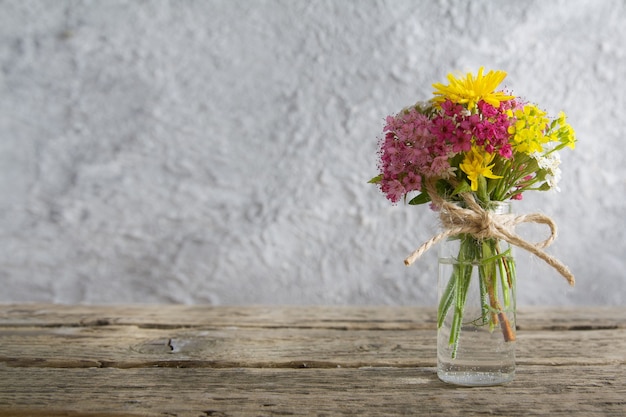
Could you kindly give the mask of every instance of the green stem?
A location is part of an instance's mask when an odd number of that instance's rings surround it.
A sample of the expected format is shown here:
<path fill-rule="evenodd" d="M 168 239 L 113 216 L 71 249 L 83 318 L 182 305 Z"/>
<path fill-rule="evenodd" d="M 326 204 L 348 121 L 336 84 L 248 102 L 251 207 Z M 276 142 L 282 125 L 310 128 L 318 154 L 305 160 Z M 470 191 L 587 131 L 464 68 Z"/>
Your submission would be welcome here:
<path fill-rule="evenodd" d="M 463 319 L 466 300 L 472 274 L 473 266 L 473 262 L 476 257 L 476 242 L 471 236 L 465 235 L 461 237 L 458 261 L 455 263 L 453 273 L 456 277 L 455 300 L 455 306 L 449 341 L 449 343 L 452 347 L 452 358 L 456 357 Z"/>
<path fill-rule="evenodd" d="M 440 298 L 438 309 L 438 314 L 437 327 L 439 328 L 442 326 L 446 316 L 454 300 L 454 291 L 457 285 L 458 274 L 455 272 L 453 272 L 443 293 Z M 454 264 L 454 271 L 457 271 L 457 266 Z"/>
<path fill-rule="evenodd" d="M 496 263 L 500 263 L 499 258 L 495 256 L 495 243 L 494 239 L 488 239 L 482 242 L 482 252 L 479 263 L 481 272 L 480 277 L 483 282 L 486 293 L 481 294 L 481 298 L 488 298 L 489 302 L 487 310 L 483 306 L 483 314 L 482 319 L 484 323 L 488 322 L 492 331 L 498 323 L 497 278 Z"/>
<path fill-rule="evenodd" d="M 452 359 L 456 358 L 463 324 L 466 303 L 474 266 L 478 266 L 479 292 L 482 313 L 480 318 L 474 320 L 476 325 L 484 325 L 488 324 L 491 332 L 500 324 L 505 341 L 511 341 L 515 339 L 514 329 L 506 315 L 506 311 L 515 311 L 515 267 L 514 262 L 510 255 L 511 250 L 500 251 L 499 242 L 495 239 L 477 240 L 470 235 L 461 235 L 457 237 L 460 243 L 458 257 L 453 263 L 453 269 L 449 280 L 440 298 L 437 321 L 438 329 L 442 326 L 451 308 L 453 308 L 448 342 L 452 349 Z M 502 290 L 504 308 L 498 299 L 499 286 Z"/>

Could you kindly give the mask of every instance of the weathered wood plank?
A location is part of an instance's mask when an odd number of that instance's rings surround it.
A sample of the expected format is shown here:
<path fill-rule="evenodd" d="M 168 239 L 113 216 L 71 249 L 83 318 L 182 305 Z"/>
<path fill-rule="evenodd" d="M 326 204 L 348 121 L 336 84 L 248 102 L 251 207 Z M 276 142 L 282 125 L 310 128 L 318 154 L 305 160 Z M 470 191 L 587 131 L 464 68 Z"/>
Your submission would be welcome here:
<path fill-rule="evenodd" d="M 68 326 L 78 327 L 83 326 L 130 325 L 149 328 L 224 327 L 302 328 L 359 329 L 423 329 L 434 328 L 435 312 L 429 308 L 420 309 L 405 307 L 327 307 L 321 306 L 277 307 L 248 306 L 244 307 L 224 306 L 219 307 L 174 305 L 156 306 L 142 305 L 104 306 L 74 306 L 34 304 L 30 305 L 0 305 L 0 326 L 47 326 L 51 327 Z"/>
<path fill-rule="evenodd" d="M 361 307 L 347 306 L 343 307 L 313 306 L 284 307 L 260 306 L 256 307 L 163 305 L 73 306 L 50 304 L 0 304 L 0 326 L 21 326 L 76 327 L 114 325 L 129 325 L 154 328 L 219 327 L 307 328 L 405 330 L 434 329 L 436 318 L 436 307 L 391 307 L 379 306 Z M 626 328 L 626 307 L 604 307 L 550 308 L 528 307 L 519 309 L 517 325 L 520 329 L 535 330 L 585 330 Z"/>
<path fill-rule="evenodd" d="M 119 415 L 221 416 L 232 415 L 447 415 L 626 416 L 626 308 L 550 309 L 529 308 L 518 315 L 518 375 L 513 383 L 504 387 L 461 389 L 442 384 L 435 375 L 435 308 L 391 307 L 218 307 L 196 306 L 67 306 L 34 304 L 30 305 L 0 305 L 0 416 L 87 416 L 100 417 Z"/>
<path fill-rule="evenodd" d="M 158 416 L 270 416 L 274 415 L 317 416 L 443 415 L 450 416 L 486 415 L 527 416 L 623 416 L 626 412 L 626 381 L 614 375 L 624 375 L 624 366 L 619 364 L 617 374 L 604 366 L 568 367 L 520 366 L 515 380 L 507 386 L 468 389 L 448 386 L 437 380 L 434 368 L 304 369 L 300 370 L 272 369 L 165 369 L 161 368 L 115 369 L 67 369 L 60 378 L 57 370 L 46 368 L 0 368 L 0 416 L 17 415 L 71 415 L 71 411 L 86 416 L 135 415 Z"/>
<path fill-rule="evenodd" d="M 436 359 L 436 332 L 432 330 L 352 330 L 284 328 L 274 329 L 244 328 L 200 329 L 158 329 L 116 325 L 114 326 L 46 328 L 0 328 L 0 362 L 13 366 L 29 366 L 69 368 L 82 367 L 114 367 L 125 368 L 158 366 L 211 367 L 219 368 L 232 367 L 335 367 L 392 366 L 399 367 L 434 366 Z M 521 364 L 552 364 L 557 365 L 626 364 L 626 329 L 587 331 L 518 331 L 517 362 Z"/>

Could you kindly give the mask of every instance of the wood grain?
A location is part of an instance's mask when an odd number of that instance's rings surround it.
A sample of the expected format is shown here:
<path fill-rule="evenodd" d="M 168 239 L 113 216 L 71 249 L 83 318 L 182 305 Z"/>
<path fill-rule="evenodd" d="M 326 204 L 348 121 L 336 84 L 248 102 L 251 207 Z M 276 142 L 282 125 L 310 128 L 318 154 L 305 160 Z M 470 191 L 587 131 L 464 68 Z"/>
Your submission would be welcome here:
<path fill-rule="evenodd" d="M 256 327 L 269 328 L 286 327 L 290 328 L 359 329 L 399 329 L 434 329 L 436 321 L 436 307 L 397 307 L 375 306 L 366 307 L 346 306 L 301 306 L 297 307 L 249 306 L 244 307 L 232 306 L 223 307 L 174 305 L 70 306 L 51 304 L 0 304 L 0 325 L 6 327 L 12 326 L 71 327 L 110 325 L 115 324 L 159 328 L 174 328 L 204 326 L 223 327 Z M 595 307 L 557 308 L 527 307 L 518 310 L 517 328 L 543 330 L 582 330 L 626 328 L 626 309 L 619 307 Z"/>
<path fill-rule="evenodd" d="M 20 305 L 0 305 L 0 416 L 243 416 L 293 415 L 298 416 L 389 415 L 626 416 L 626 308 L 524 309 L 518 314 L 517 373 L 515 380 L 506 386 L 468 389 L 446 385 L 437 380 L 434 309 L 401 307 L 238 307 L 176 306 L 71 306 L 28 304 Z"/>
<path fill-rule="evenodd" d="M 565 367 L 534 366 L 520 368 L 514 382 L 507 386 L 468 389 L 452 387 L 439 382 L 432 368 L 297 369 L 271 369 L 141 368 L 135 369 L 97 368 L 65 370 L 61 379 L 57 369 L 3 369 L 4 378 L 14 381 L 10 387 L 1 386 L 0 404 L 11 404 L 13 410 L 81 410 L 86 413 L 106 414 L 114 411 L 140 415 L 198 416 L 341 415 L 369 416 L 392 415 L 424 415 L 441 414 L 456 416 L 479 415 L 527 416 L 622 415 L 626 408 L 626 387 L 623 382 L 611 378 L 604 367 Z"/>

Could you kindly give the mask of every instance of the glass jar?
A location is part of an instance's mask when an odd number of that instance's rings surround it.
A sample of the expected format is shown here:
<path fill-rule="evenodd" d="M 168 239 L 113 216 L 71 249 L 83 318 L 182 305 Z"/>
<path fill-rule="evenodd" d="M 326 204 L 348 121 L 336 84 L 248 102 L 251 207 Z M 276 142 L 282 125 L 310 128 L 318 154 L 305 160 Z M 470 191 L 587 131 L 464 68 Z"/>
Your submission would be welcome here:
<path fill-rule="evenodd" d="M 482 386 L 502 384 L 513 380 L 515 371 L 515 264 L 509 243 L 493 238 L 480 240 L 468 234 L 461 234 L 447 239 L 441 246 L 439 260 L 438 298 L 437 367 L 438 376 L 443 382 L 469 386 Z M 492 215 L 508 215 L 511 211 L 510 203 L 498 202 L 488 208 Z"/>

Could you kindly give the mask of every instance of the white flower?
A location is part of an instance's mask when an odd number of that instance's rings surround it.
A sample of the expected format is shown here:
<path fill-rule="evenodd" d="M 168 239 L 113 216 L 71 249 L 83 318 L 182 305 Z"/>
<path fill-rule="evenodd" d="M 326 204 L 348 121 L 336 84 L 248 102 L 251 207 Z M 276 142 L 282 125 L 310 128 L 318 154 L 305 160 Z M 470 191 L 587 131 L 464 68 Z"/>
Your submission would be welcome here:
<path fill-rule="evenodd" d="M 547 178 L 547 182 L 551 189 L 555 189 L 558 192 L 560 192 L 560 188 L 557 185 L 561 178 L 561 172 L 560 168 L 555 168 L 551 173 L 551 175 Z"/>
<path fill-rule="evenodd" d="M 557 152 L 553 152 L 543 155 L 536 152 L 531 155 L 536 161 L 540 169 L 546 170 L 547 174 L 546 182 L 551 189 L 555 189 L 557 192 L 560 191 L 558 184 L 561 178 L 561 171 L 559 167 L 561 160 L 560 156 Z"/>
<path fill-rule="evenodd" d="M 559 166 L 561 162 L 560 156 L 557 152 L 553 152 L 545 155 L 540 154 L 535 152 L 531 155 L 535 160 L 536 158 L 539 168 L 547 170 L 550 174 L 554 175 L 558 172 L 560 177 L 560 171 Z"/>

